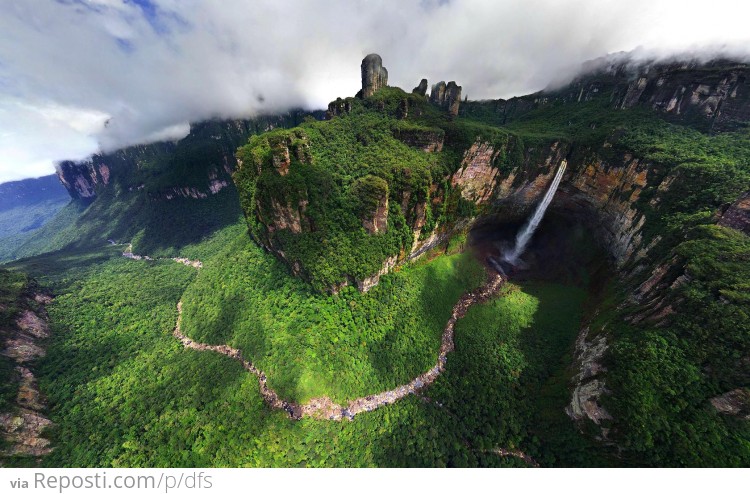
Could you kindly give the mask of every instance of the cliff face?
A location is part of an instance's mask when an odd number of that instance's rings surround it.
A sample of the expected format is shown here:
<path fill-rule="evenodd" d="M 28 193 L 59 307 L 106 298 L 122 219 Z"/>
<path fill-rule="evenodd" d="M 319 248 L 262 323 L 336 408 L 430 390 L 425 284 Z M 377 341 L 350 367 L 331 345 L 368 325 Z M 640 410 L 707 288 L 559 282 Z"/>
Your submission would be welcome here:
<path fill-rule="evenodd" d="M 741 231 L 746 234 L 750 235 L 750 191 L 747 191 L 723 212 L 718 223 L 721 225 Z"/>
<path fill-rule="evenodd" d="M 451 81 L 446 85 L 445 81 L 441 81 L 434 85 L 433 84 L 430 96 L 430 102 L 446 110 L 451 117 L 454 117 L 458 115 L 461 101 L 461 94 L 462 88 L 453 81 Z"/>
<path fill-rule="evenodd" d="M 523 163 L 502 172 L 498 162 L 503 151 L 494 143 L 479 139 L 463 152 L 459 168 L 446 178 L 451 187 L 465 201 L 475 205 L 482 214 L 463 220 L 430 225 L 426 231 L 428 204 L 422 200 L 414 201 L 411 190 L 405 190 L 398 195 L 398 203 L 413 237 L 411 248 L 397 257 L 399 262 L 410 259 L 449 237 L 454 230 L 469 228 L 473 221 L 484 221 L 485 217 L 492 217 L 493 221 L 514 222 L 525 218 L 547 190 L 558 168 L 571 152 L 571 144 L 555 141 L 543 149 L 525 149 Z M 585 160 L 572 162 L 550 207 L 567 215 L 579 217 L 594 231 L 618 266 L 647 252 L 642 240 L 642 231 L 646 220 L 638 205 L 641 192 L 647 187 L 664 182 L 663 191 L 670 181 L 658 175 L 658 168 L 625 153 L 606 159 L 594 154 Z M 306 188 L 263 199 L 264 195 L 256 195 L 254 214 L 262 226 L 258 231 L 258 239 L 267 249 L 285 258 L 284 249 L 277 238 L 278 232 L 284 231 L 295 234 L 315 231 L 315 223 L 307 214 L 310 198 Z M 352 197 L 363 204 L 359 218 L 365 231 L 371 235 L 387 232 L 389 220 L 389 184 L 381 178 L 368 176 L 352 184 Z M 270 163 L 278 176 L 287 175 L 291 156 L 303 167 L 311 164 L 308 152 L 291 149 L 289 138 L 282 138 L 282 146 L 272 146 Z M 432 185 L 429 209 L 434 212 L 447 200 L 446 190 Z M 304 270 L 304 263 L 293 266 L 294 271 Z M 297 146 L 306 146 L 304 138 L 300 138 Z M 391 266 L 396 264 L 390 258 L 383 264 Z M 423 151 L 433 151 L 429 145 Z M 264 165 L 250 165 L 255 169 Z"/>
<path fill-rule="evenodd" d="M 656 212 L 676 177 L 667 166 L 651 162 L 620 144 L 621 131 L 610 130 L 582 143 L 573 138 L 539 138 L 535 128 L 525 145 L 522 136 L 466 126 L 451 110 L 460 99 L 460 88 L 454 84 L 434 84 L 429 105 L 423 105 L 426 80 L 409 95 L 391 87 L 366 100 L 353 98 L 334 101 L 329 107 L 329 122 L 313 131 L 310 136 L 269 136 L 266 145 L 258 141 L 240 154 L 242 172 L 234 175 L 254 237 L 267 249 L 286 261 L 293 272 L 314 280 L 316 265 L 325 262 L 326 288 L 334 291 L 346 283 L 371 287 L 384 272 L 423 253 L 450 238 L 456 231 L 470 229 L 473 223 L 487 221 L 522 222 L 542 197 L 563 161 L 568 165 L 550 209 L 585 224 L 606 250 L 615 266 L 635 276 L 639 263 L 662 238 L 647 231 L 651 225 L 648 214 Z M 469 103 L 459 114 L 471 115 L 475 110 L 503 111 L 502 120 L 553 104 L 574 104 L 606 97 L 611 111 L 644 105 L 663 116 L 682 120 L 700 128 L 729 126 L 730 121 L 720 115 L 723 108 L 739 108 L 746 104 L 744 65 L 730 64 L 707 68 L 689 64 L 636 67 L 614 64 L 591 72 L 562 89 L 507 101 Z M 722 222 L 746 229 L 746 197 L 725 209 Z M 376 87 L 378 59 L 369 57 L 363 61 L 363 87 Z M 398 147 L 390 137 L 421 153 L 390 157 Z M 372 171 L 373 158 L 401 165 Z M 361 180 L 384 179 L 382 186 L 366 188 Z M 421 168 L 424 156 L 436 155 L 428 161 L 446 166 Z M 679 99 L 670 103 L 675 94 L 690 95 Z M 348 265 L 346 259 L 368 259 Z M 331 210 L 336 218 L 326 217 Z"/>
<path fill-rule="evenodd" d="M 612 152 L 612 142 L 601 142 L 586 153 L 574 153 L 573 142 L 559 140 L 525 147 L 522 140 L 511 135 L 489 137 L 485 130 L 468 144 L 459 137 L 474 131 L 454 121 L 461 90 L 455 83 L 433 85 L 430 101 L 442 113 L 432 114 L 419 94 L 381 94 L 377 101 L 356 99 L 338 100 L 329 106 L 329 121 L 320 126 L 268 134 L 238 152 L 240 168 L 234 175 L 254 237 L 267 249 L 286 261 L 294 272 L 307 277 L 323 256 L 353 258 L 365 255 L 363 247 L 355 247 L 352 254 L 344 254 L 341 242 L 359 244 L 379 244 L 374 238 L 384 233 L 399 250 L 380 250 L 381 262 L 364 267 L 357 265 L 330 278 L 328 289 L 381 274 L 388 267 L 415 257 L 450 237 L 455 230 L 469 228 L 474 221 L 484 221 L 489 215 L 499 221 L 521 221 L 544 194 L 561 162 L 568 161 L 568 168 L 550 208 L 582 219 L 596 234 L 617 265 L 622 266 L 630 260 L 646 254 L 642 232 L 646 219 L 638 204 L 645 187 L 666 188 L 660 169 L 624 151 Z M 370 56 L 363 60 L 363 87 L 375 87 L 380 59 Z M 435 154 L 438 160 L 457 160 L 449 174 L 434 167 L 419 170 L 425 156 Z M 352 220 L 360 224 L 364 236 L 356 242 L 343 235 L 333 243 L 331 232 L 356 228 Z M 363 171 L 374 165 L 368 155 L 391 161 L 397 166 L 372 172 Z M 388 158 L 398 147 L 391 137 L 416 151 Z M 424 126 L 422 116 L 429 114 L 430 122 L 445 121 L 445 128 Z M 409 236 L 394 238 L 393 226 Z M 338 218 L 327 217 L 332 210 L 340 210 Z M 374 121 L 384 129 L 371 131 Z M 322 191 L 317 183 L 330 182 Z M 353 220 L 344 219 L 353 211 Z M 326 272 L 338 269 L 331 265 Z M 362 160 L 357 166 L 349 162 Z"/>
<path fill-rule="evenodd" d="M 470 102 L 463 107 L 462 115 L 491 114 L 498 123 L 507 123 L 535 109 L 559 103 L 573 104 L 595 100 L 608 101 L 612 108 L 620 109 L 638 107 L 644 107 L 657 111 L 670 120 L 696 126 L 706 130 L 720 131 L 733 129 L 750 119 L 750 68 L 747 64 L 725 61 L 718 61 L 708 64 L 693 62 L 671 63 L 635 63 L 615 59 L 594 61 L 586 72 L 561 89 L 543 91 L 531 95 L 505 100 Z"/>
<path fill-rule="evenodd" d="M 388 76 L 388 72 L 382 64 L 382 60 L 380 56 L 376 54 L 370 54 L 363 59 L 361 66 L 362 96 L 366 98 L 371 96 L 381 88 L 387 86 Z"/>
<path fill-rule="evenodd" d="M 97 186 L 99 182 L 97 175 L 97 171 L 93 164 L 85 163 L 78 163 L 70 161 L 63 161 L 56 164 L 56 172 L 60 181 L 74 200 L 79 200 L 85 203 L 89 203 L 95 199 Z"/>
<path fill-rule="evenodd" d="M 451 181 L 452 186 L 460 188 L 461 195 L 464 199 L 477 204 L 485 203 L 492 198 L 497 180 L 499 169 L 494 165 L 499 152 L 491 144 L 478 140 L 465 152 L 460 169 L 452 176 Z"/>
<path fill-rule="evenodd" d="M 236 162 L 234 156 L 237 147 L 252 134 L 271 130 L 278 127 L 288 127 L 299 123 L 306 113 L 293 111 L 286 114 L 249 120 L 213 121 L 192 124 L 190 134 L 180 141 L 133 146 L 111 153 L 93 155 L 90 159 L 81 162 L 63 161 L 56 165 L 58 178 L 73 199 L 86 203 L 94 201 L 98 195 L 106 191 L 117 194 L 142 190 L 152 200 L 169 200 L 177 198 L 202 199 L 218 193 L 231 184 L 231 176 Z"/>
<path fill-rule="evenodd" d="M 4 377 L 17 386 L 16 396 L 9 405 L 4 403 L 0 415 L 0 435 L 6 444 L 0 452 L 0 466 L 3 462 L 2 457 L 24 456 L 39 457 L 49 454 L 52 450 L 50 441 L 43 434 L 53 423 L 46 417 L 46 399 L 40 391 L 34 372 L 35 361 L 45 355 L 44 342 L 50 335 L 45 305 L 51 302 L 51 297 L 41 293 L 33 293 L 27 283 L 18 299 L 9 305 L 0 305 L 0 318 L 7 322 L 0 330 L 0 358 L 9 360 L 12 364 L 12 375 Z M 0 272 L 0 283 L 3 283 L 8 275 L 4 272 Z"/>
<path fill-rule="evenodd" d="M 644 255 L 641 232 L 646 220 L 638 205 L 641 192 L 651 184 L 664 182 L 657 169 L 625 152 L 607 160 L 594 153 L 584 160 L 573 160 L 567 170 L 549 208 L 581 219 L 591 228 L 618 265 L 622 265 L 633 258 Z M 488 142 L 476 142 L 466 153 L 460 169 L 451 177 L 453 186 L 460 186 L 463 197 L 479 205 L 485 204 L 491 207 L 488 212 L 494 221 L 507 222 L 520 221 L 530 214 L 549 186 L 560 164 L 570 158 L 571 144 L 555 141 L 541 151 L 526 150 L 524 163 L 502 174 L 492 163 L 497 152 Z"/>

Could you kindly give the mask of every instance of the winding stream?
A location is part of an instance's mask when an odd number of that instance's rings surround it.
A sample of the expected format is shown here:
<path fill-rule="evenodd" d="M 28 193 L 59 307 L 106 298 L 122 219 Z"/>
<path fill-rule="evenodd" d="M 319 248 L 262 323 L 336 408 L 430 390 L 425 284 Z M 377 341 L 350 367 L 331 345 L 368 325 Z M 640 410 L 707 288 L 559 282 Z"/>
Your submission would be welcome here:
<path fill-rule="evenodd" d="M 454 330 L 456 321 L 464 316 L 471 305 L 489 300 L 500 288 L 506 279 L 496 273 L 489 273 L 487 282 L 478 289 L 465 294 L 455 303 L 450 317 L 443 331 L 437 360 L 434 366 L 408 383 L 393 389 L 351 400 L 344 406 L 335 403 L 331 398 L 326 396 L 314 398 L 303 404 L 282 400 L 274 390 L 268 386 L 266 374 L 251 362 L 244 358 L 240 350 L 227 345 L 211 345 L 194 341 L 181 332 L 182 310 L 182 299 L 177 304 L 178 316 L 173 335 L 181 342 L 184 347 L 200 351 L 212 351 L 229 357 L 239 361 L 246 370 L 257 377 L 262 398 L 270 408 L 286 411 L 290 419 L 310 418 L 320 420 L 340 420 L 344 418 L 351 420 L 358 414 L 374 410 L 383 406 L 391 404 L 432 384 L 445 369 L 448 353 L 454 350 Z M 203 267 L 200 261 L 183 258 L 171 258 L 169 259 L 199 269 Z M 136 260 L 157 260 L 146 256 L 142 256 L 126 251 L 123 256 Z"/>
<path fill-rule="evenodd" d="M 454 329 L 456 321 L 464 316 L 471 305 L 488 300 L 498 291 L 505 280 L 499 275 L 492 273 L 485 284 L 477 290 L 464 294 L 453 307 L 452 314 L 443 331 L 441 345 L 436 364 L 430 369 L 408 383 L 393 389 L 351 400 L 344 406 L 335 403 L 327 396 L 314 398 L 304 405 L 282 400 L 273 389 L 269 387 L 265 373 L 243 357 L 241 351 L 227 345 L 210 345 L 197 342 L 183 334 L 181 330 L 182 308 L 182 301 L 177 303 L 178 315 L 174 335 L 185 347 L 201 351 L 213 351 L 227 356 L 241 362 L 244 368 L 258 378 L 261 394 L 265 402 L 272 408 L 286 411 L 291 419 L 299 419 L 307 417 L 320 420 L 341 420 L 342 418 L 353 419 L 357 414 L 374 410 L 383 406 L 391 404 L 432 384 L 444 370 L 447 359 L 447 354 L 454 350 Z"/>

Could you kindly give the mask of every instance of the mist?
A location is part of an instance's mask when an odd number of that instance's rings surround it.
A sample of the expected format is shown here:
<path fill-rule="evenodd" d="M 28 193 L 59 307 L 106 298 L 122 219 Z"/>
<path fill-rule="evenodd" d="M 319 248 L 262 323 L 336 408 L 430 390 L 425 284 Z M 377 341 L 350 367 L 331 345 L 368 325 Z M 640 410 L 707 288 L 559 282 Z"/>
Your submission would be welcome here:
<path fill-rule="evenodd" d="M 185 137 L 190 122 L 213 118 L 236 118 L 283 111 L 292 107 L 323 108 L 336 97 L 354 95 L 360 87 L 359 63 L 365 54 L 379 52 L 389 72 L 389 84 L 411 90 L 424 76 L 431 82 L 456 80 L 470 99 L 487 99 L 526 94 L 573 77 L 585 61 L 615 52 L 635 50 L 635 56 L 653 59 L 678 57 L 748 56 L 747 7 L 741 2 L 716 0 L 708 8 L 704 2 L 553 0 L 494 1 L 464 0 L 405 2 L 373 2 L 342 0 L 324 2 L 253 0 L 62 0 L 43 2 L 3 0 L 0 9 L 0 182 L 52 173 L 55 160 L 82 159 L 95 152 L 110 151 L 129 145 Z"/>

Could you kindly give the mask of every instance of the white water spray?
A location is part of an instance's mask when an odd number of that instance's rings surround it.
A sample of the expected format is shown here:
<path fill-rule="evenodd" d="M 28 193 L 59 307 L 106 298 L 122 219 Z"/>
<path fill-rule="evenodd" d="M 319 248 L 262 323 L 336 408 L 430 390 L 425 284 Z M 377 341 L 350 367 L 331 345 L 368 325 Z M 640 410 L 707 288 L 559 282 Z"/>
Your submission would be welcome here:
<path fill-rule="evenodd" d="M 558 187 L 566 168 L 567 163 L 564 159 L 560 165 L 552 182 L 549 188 L 530 219 L 518 233 L 516 239 L 516 244 L 512 250 L 504 254 L 503 259 L 507 262 L 514 265 L 517 263 L 519 257 L 525 250 L 528 243 L 543 217 L 547 208 L 553 197 Z"/>

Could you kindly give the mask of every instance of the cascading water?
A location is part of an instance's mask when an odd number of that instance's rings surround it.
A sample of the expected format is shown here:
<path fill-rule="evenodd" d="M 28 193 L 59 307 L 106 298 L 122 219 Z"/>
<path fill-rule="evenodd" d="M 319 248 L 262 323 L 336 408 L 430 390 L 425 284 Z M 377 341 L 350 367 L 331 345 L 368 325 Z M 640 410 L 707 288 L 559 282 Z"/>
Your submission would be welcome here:
<path fill-rule="evenodd" d="M 547 208 L 553 197 L 559 185 L 567 165 L 566 161 L 562 161 L 550 186 L 542 200 L 535 209 L 534 213 L 517 235 L 514 248 L 503 255 L 503 260 L 515 266 L 520 256 L 525 250 L 528 243 L 543 217 Z"/>

